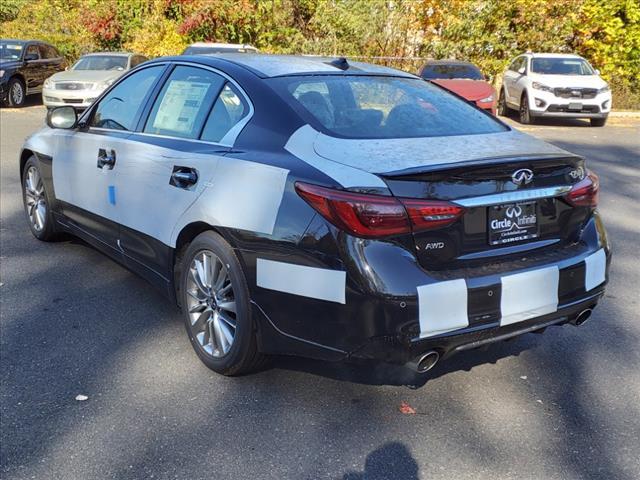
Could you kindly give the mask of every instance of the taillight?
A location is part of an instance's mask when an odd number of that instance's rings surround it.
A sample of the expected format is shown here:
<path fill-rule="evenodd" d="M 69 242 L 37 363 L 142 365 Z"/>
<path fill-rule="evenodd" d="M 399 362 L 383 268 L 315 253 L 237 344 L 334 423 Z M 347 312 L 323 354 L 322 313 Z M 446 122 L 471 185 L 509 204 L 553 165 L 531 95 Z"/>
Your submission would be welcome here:
<path fill-rule="evenodd" d="M 453 223 L 464 214 L 464 208 L 446 201 L 407 199 L 400 199 L 404 205 L 410 218 L 414 231 L 438 228 Z"/>
<path fill-rule="evenodd" d="M 567 202 L 573 206 L 590 207 L 594 208 L 597 206 L 599 197 L 599 178 L 593 171 L 587 171 L 587 176 L 582 180 L 574 185 L 570 191 L 564 197 Z"/>
<path fill-rule="evenodd" d="M 339 228 L 359 237 L 370 238 L 404 234 L 422 230 L 441 227 L 452 223 L 463 214 L 463 208 L 444 201 L 401 199 L 395 197 L 349 192 L 297 182 L 295 186 L 297 193 L 325 218 Z"/>

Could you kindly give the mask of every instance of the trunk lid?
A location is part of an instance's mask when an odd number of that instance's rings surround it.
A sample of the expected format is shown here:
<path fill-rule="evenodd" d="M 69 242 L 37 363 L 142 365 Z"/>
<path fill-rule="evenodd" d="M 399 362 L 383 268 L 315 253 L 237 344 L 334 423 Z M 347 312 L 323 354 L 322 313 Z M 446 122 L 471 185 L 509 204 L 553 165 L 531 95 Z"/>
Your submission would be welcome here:
<path fill-rule="evenodd" d="M 415 251 L 423 267 L 434 270 L 454 268 L 494 262 L 497 256 L 521 254 L 529 250 L 554 248 L 577 241 L 581 227 L 591 214 L 591 208 L 573 207 L 561 197 L 586 175 L 584 160 L 559 148 L 514 130 L 498 133 L 460 136 L 420 138 L 378 139 L 342 139 L 318 133 L 314 142 L 315 153 L 329 160 L 375 174 L 384 180 L 393 195 L 404 198 L 444 200 L 465 206 L 465 215 L 450 226 L 414 233 Z M 524 169 L 533 175 L 527 183 L 514 184 L 513 174 Z"/>

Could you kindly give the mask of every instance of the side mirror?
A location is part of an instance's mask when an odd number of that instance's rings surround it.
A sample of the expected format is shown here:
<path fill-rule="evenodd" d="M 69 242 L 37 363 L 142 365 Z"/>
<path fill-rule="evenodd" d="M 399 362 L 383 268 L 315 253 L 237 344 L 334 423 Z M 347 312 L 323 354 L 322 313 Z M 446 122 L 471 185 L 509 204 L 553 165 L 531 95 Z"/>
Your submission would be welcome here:
<path fill-rule="evenodd" d="M 33 54 L 27 54 L 24 59 L 26 62 L 38 60 L 39 58 L 37 54 Z"/>
<path fill-rule="evenodd" d="M 70 106 L 61 106 L 50 110 L 47 114 L 46 122 L 49 127 L 59 129 L 71 129 L 75 127 L 77 123 L 77 114 L 75 109 Z"/>
<path fill-rule="evenodd" d="M 522 67 L 518 69 L 518 73 L 522 75 L 524 75 L 526 71 L 525 67 Z"/>

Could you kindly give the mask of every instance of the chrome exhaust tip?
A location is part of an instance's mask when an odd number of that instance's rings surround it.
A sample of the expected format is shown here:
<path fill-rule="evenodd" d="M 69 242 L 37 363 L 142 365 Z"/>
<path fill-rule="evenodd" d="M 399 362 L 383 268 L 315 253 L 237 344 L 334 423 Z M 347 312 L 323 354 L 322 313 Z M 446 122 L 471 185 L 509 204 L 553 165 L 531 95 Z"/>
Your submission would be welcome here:
<path fill-rule="evenodd" d="M 573 323 L 577 326 L 579 326 L 585 323 L 590 317 L 592 312 L 592 308 L 588 308 L 579 313 L 576 317 Z"/>
<path fill-rule="evenodd" d="M 440 358 L 440 355 L 437 351 L 433 350 L 425 353 L 418 357 L 408 364 L 415 372 L 422 374 L 427 372 L 433 368 L 438 362 Z"/>

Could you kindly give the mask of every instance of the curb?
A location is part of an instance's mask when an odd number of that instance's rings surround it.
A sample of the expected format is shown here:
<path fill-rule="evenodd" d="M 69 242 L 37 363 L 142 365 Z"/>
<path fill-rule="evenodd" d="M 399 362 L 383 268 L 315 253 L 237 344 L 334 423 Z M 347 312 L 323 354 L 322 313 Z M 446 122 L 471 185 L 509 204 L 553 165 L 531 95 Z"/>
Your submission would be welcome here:
<path fill-rule="evenodd" d="M 640 118 L 640 111 L 616 111 L 614 110 L 609 113 L 609 117 L 628 118 Z"/>

